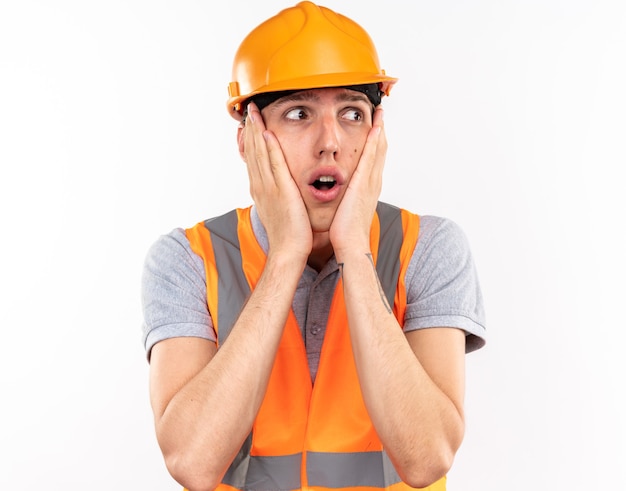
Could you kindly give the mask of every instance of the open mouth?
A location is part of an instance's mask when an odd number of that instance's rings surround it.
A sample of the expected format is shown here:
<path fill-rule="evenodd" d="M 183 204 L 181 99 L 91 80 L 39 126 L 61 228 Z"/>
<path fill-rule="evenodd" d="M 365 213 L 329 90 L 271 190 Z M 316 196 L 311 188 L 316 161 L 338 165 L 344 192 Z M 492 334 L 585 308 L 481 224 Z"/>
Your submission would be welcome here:
<path fill-rule="evenodd" d="M 327 190 L 332 189 L 336 184 L 336 179 L 330 176 L 321 176 L 311 184 L 318 190 Z"/>

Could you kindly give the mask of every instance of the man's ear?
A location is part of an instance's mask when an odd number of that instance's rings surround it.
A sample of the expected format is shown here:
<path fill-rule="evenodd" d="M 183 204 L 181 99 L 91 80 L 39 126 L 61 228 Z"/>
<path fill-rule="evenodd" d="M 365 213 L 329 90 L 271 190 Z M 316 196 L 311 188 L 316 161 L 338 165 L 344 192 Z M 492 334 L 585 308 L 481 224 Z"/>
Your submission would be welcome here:
<path fill-rule="evenodd" d="M 245 132 L 245 122 L 244 124 L 243 122 L 239 124 L 237 131 L 237 139 L 239 150 L 240 155 L 241 157 L 244 161 L 246 160 L 245 155 L 245 144 L 244 140 Z"/>

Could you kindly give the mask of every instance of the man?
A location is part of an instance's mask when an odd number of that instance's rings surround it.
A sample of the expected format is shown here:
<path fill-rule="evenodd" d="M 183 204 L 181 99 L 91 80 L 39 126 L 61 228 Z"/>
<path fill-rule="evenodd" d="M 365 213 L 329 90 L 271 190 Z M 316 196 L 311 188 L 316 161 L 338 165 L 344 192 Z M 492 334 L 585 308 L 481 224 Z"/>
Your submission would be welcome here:
<path fill-rule="evenodd" d="M 265 490 L 318 489 L 445 489 L 445 475 L 463 438 L 464 354 L 484 344 L 482 300 L 467 243 L 460 229 L 446 219 L 418 216 L 378 201 L 387 145 L 380 102 L 396 81 L 380 70 L 376 51 L 367 33 L 352 20 L 306 1 L 262 23 L 245 38 L 235 58 L 228 110 L 238 121 L 239 152 L 247 167 L 254 205 L 161 237 L 148 254 L 143 279 L 144 339 L 150 358 L 150 391 L 158 440 L 171 476 L 191 491 L 218 489 Z"/>

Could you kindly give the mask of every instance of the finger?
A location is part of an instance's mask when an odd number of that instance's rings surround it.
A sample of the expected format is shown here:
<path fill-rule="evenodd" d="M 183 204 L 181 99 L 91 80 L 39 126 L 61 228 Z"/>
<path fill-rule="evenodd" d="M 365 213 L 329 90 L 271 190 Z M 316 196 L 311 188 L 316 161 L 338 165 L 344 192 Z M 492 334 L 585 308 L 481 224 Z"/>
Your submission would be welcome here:
<path fill-rule="evenodd" d="M 376 153 L 375 164 L 379 166 L 380 173 L 384 166 L 388 146 L 384 124 L 384 111 L 380 105 L 377 110 L 377 114 L 378 120 L 374 122 L 380 127 L 376 148 Z"/>
<path fill-rule="evenodd" d="M 270 169 L 275 180 L 278 185 L 281 185 L 293 180 L 287 164 L 280 144 L 273 132 L 266 130 L 263 134 L 266 144 L 266 148 L 268 153 Z"/>
<path fill-rule="evenodd" d="M 386 152 L 386 137 L 384 133 L 383 111 L 380 105 L 374 112 L 372 129 L 369 131 L 359 164 L 359 170 L 371 177 L 375 167 L 381 168 L 384 163 L 384 159 Z"/>
<path fill-rule="evenodd" d="M 376 137 L 375 157 L 373 163 L 380 174 L 384 166 L 387 148 L 387 142 L 384 124 L 384 109 L 379 105 L 376 110 L 374 116 L 373 127 L 378 129 L 378 133 Z"/>
<path fill-rule="evenodd" d="M 373 119 L 373 127 L 377 126 L 384 127 L 384 110 L 381 104 L 377 106 L 374 112 Z"/>
<path fill-rule="evenodd" d="M 247 131 L 245 143 L 246 145 L 246 158 L 249 170 L 249 174 L 260 183 L 272 181 L 268 154 L 265 140 L 263 136 L 265 129 L 264 121 L 260 112 L 254 102 L 248 105 Z"/>

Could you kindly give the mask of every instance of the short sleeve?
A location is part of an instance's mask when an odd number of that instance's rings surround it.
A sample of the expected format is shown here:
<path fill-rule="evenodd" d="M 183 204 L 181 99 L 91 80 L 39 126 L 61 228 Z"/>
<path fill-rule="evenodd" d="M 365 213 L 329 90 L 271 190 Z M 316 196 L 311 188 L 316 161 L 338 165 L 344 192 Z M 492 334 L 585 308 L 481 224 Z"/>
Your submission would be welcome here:
<path fill-rule="evenodd" d="M 176 337 L 198 337 L 214 341 L 216 337 L 207 304 L 206 281 L 204 266 L 202 259 L 192 251 L 183 229 L 176 229 L 171 232 L 158 238 L 149 250 L 144 263 L 141 282 L 141 294 L 143 313 L 143 342 L 148 357 L 153 346 L 161 340 Z"/>
<path fill-rule="evenodd" d="M 462 229 L 450 219 L 423 215 L 420 220 L 420 229 L 418 241 L 406 273 L 407 303 L 404 328 L 405 332 L 430 327 L 454 327 L 466 331 L 466 353 L 481 348 L 485 343 L 485 317 L 482 294 L 468 241 Z"/>

